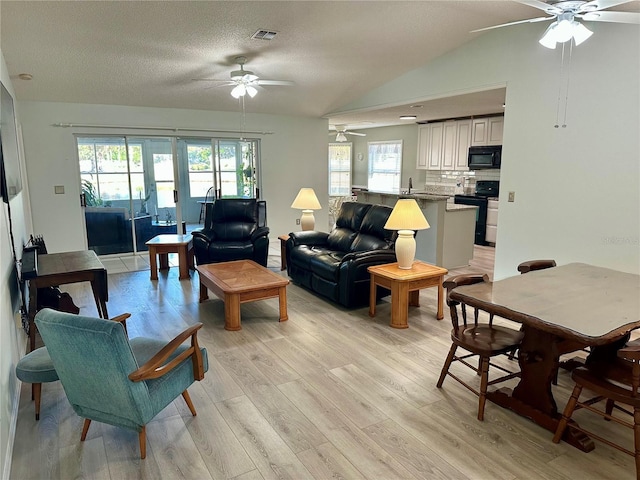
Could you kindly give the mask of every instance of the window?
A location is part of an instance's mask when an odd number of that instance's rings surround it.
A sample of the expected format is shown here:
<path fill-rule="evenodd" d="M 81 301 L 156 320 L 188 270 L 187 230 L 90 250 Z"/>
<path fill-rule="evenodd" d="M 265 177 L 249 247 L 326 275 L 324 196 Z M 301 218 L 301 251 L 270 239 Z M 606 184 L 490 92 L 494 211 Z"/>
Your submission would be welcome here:
<path fill-rule="evenodd" d="M 368 142 L 368 189 L 372 191 L 398 193 L 400 189 L 400 181 L 402 162 L 402 140 L 394 140 L 396 141 Z"/>
<path fill-rule="evenodd" d="M 329 143 L 329 196 L 346 196 L 351 194 L 351 175 L 352 143 Z"/>

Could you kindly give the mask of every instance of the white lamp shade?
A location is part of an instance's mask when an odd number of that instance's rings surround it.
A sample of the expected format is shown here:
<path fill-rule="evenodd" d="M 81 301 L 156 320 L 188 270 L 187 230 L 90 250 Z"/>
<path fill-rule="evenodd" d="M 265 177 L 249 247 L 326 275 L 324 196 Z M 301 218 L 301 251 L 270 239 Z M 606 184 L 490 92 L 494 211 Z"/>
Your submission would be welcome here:
<path fill-rule="evenodd" d="M 291 208 L 299 209 L 304 210 L 318 210 L 322 208 L 318 199 L 313 189 L 311 188 L 301 188 L 299 192 L 293 202 Z"/>
<path fill-rule="evenodd" d="M 428 223 L 417 203 L 414 199 L 399 199 L 393 209 L 384 227 L 385 229 L 392 230 L 418 230 L 431 228 Z"/>

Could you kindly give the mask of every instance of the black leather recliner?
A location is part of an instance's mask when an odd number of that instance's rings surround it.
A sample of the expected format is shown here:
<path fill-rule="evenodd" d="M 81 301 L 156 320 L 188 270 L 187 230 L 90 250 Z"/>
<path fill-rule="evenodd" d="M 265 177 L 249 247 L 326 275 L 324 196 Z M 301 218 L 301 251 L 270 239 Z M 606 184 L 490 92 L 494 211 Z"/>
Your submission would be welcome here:
<path fill-rule="evenodd" d="M 192 232 L 195 258 L 198 265 L 245 259 L 252 260 L 261 265 L 266 267 L 267 263 L 269 239 L 268 240 L 269 229 L 266 225 L 266 202 L 254 199 L 235 198 L 231 199 L 217 199 L 211 204 L 206 204 L 206 210 L 204 228 Z"/>
<path fill-rule="evenodd" d="M 329 233 L 313 231 L 292 232 L 286 246 L 287 268 L 288 274 L 294 282 L 349 308 L 366 305 L 369 301 L 370 285 L 370 275 L 366 269 L 370 266 L 396 262 L 395 247 L 396 232 L 383 228 L 392 210 L 392 207 L 353 202 L 344 202 L 341 207 L 334 229 Z M 388 295 L 388 290 L 378 287 L 379 297 Z"/>

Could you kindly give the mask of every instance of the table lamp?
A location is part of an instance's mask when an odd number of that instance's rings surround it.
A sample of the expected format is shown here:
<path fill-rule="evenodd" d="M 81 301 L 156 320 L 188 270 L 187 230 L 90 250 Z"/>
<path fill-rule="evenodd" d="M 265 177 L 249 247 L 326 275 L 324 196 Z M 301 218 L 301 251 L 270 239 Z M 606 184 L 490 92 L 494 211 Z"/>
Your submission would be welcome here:
<path fill-rule="evenodd" d="M 399 269 L 411 269 L 415 257 L 416 245 L 414 234 L 414 230 L 426 229 L 430 228 L 428 223 L 417 203 L 414 199 L 399 199 L 393 209 L 384 227 L 386 230 L 398 230 L 398 237 L 395 244 L 395 250 Z"/>
<path fill-rule="evenodd" d="M 313 230 L 315 226 L 315 219 L 313 214 L 313 210 L 317 210 L 322 208 L 313 189 L 311 188 L 301 188 L 294 201 L 291 206 L 291 208 L 302 209 L 302 215 L 300 220 L 302 231 Z"/>

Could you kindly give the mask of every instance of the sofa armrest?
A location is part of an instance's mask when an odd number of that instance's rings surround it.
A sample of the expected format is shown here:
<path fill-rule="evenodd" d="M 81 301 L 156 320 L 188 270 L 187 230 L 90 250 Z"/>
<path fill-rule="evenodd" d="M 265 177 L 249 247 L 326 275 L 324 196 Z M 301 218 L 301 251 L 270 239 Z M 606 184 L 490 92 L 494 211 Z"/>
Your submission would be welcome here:
<path fill-rule="evenodd" d="M 267 237 L 270 231 L 268 227 L 259 227 L 252 233 L 251 237 L 251 241 L 254 243 L 258 238 L 263 237 Z"/>
<path fill-rule="evenodd" d="M 207 243 L 209 243 L 215 239 L 215 234 L 213 230 L 209 229 L 203 229 L 199 230 L 196 230 L 192 232 L 193 239 L 197 238 L 201 239 Z"/>
<path fill-rule="evenodd" d="M 359 264 L 366 264 L 373 265 L 385 263 L 392 263 L 396 261 L 396 257 L 395 250 L 389 249 L 382 249 L 378 250 L 374 250 L 358 252 L 351 252 L 345 255 L 342 259 L 342 263 L 349 261 L 353 261 Z"/>
<path fill-rule="evenodd" d="M 290 239 L 289 240 L 293 246 L 305 245 L 314 246 L 322 246 L 327 244 L 329 233 L 316 231 L 302 231 L 298 232 L 291 232 L 289 235 Z"/>

